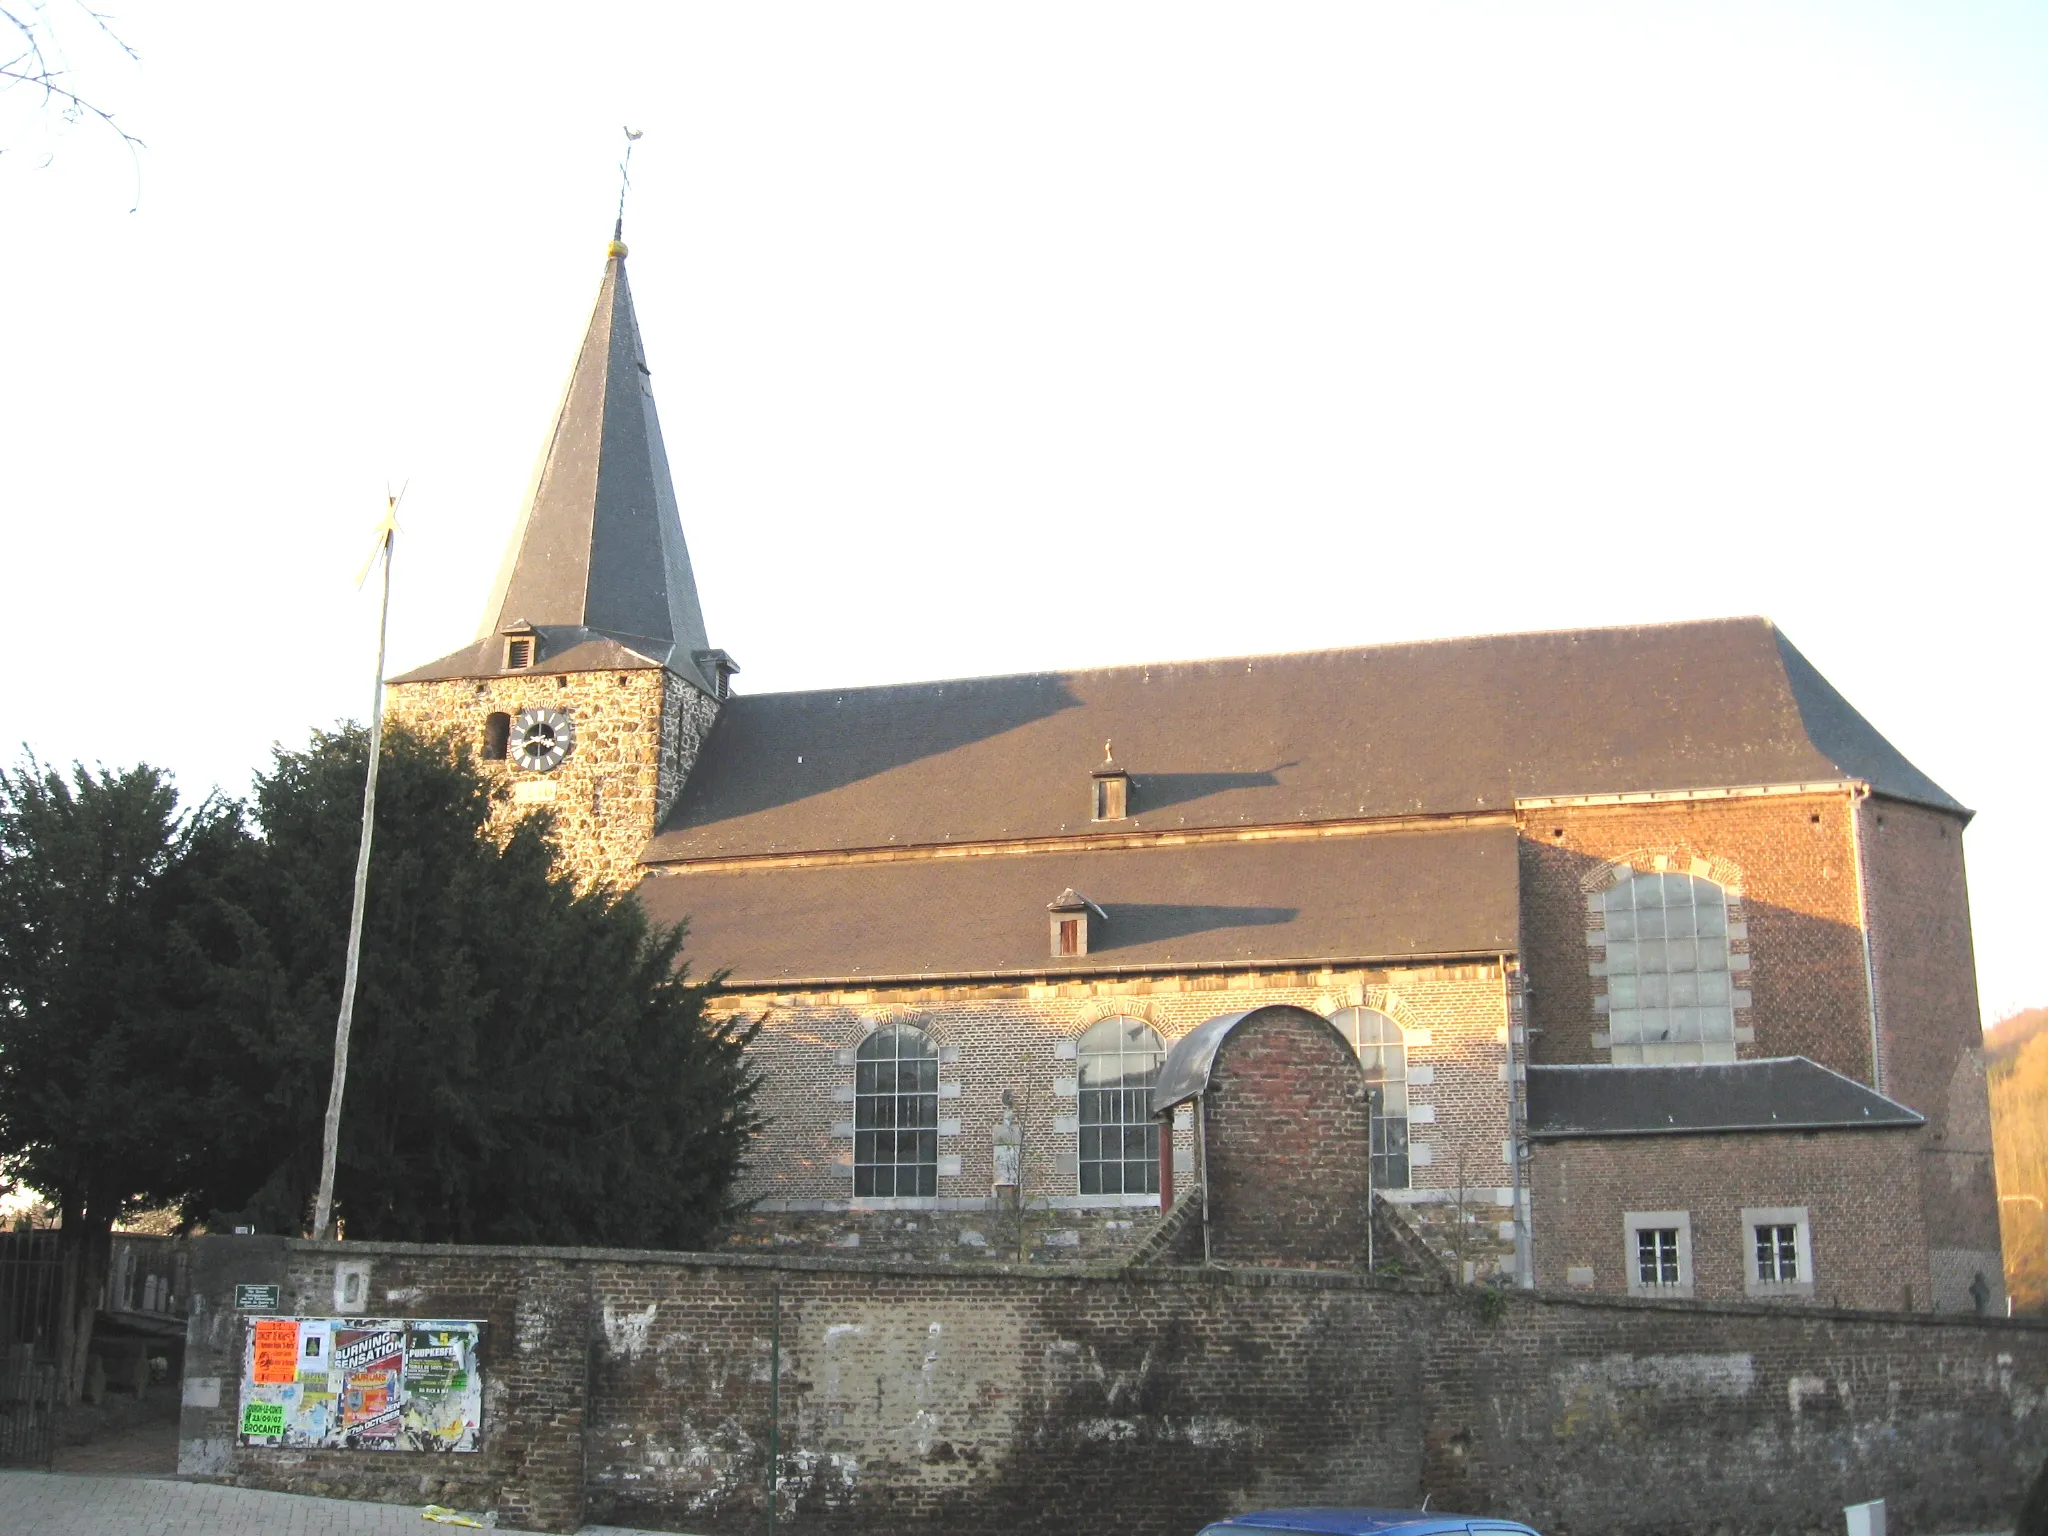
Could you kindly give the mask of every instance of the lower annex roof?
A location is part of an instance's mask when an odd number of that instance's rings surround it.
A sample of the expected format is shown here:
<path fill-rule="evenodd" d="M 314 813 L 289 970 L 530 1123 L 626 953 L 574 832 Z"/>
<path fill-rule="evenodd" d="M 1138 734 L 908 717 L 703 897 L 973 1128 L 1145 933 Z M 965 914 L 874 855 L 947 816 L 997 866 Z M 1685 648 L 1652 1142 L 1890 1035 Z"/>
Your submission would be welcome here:
<path fill-rule="evenodd" d="M 1711 1064 L 1530 1066 L 1528 1070 L 1528 1134 L 1535 1140 L 1556 1140 L 1595 1137 L 1909 1127 L 1925 1123 L 1921 1115 L 1844 1075 L 1802 1056 Z"/>
<path fill-rule="evenodd" d="M 689 922 L 687 952 L 703 966 L 728 969 L 730 985 L 744 987 L 966 977 L 1064 975 L 1333 961 L 1403 962 L 1488 956 L 1516 950 L 1518 907 L 1516 834 L 1511 826 L 1302 839 L 1269 839 L 1110 849 L 975 855 L 764 868 L 744 866 L 648 876 L 637 889 L 641 904 L 658 923 Z M 1091 922 L 1086 956 L 1051 957 L 1047 905 L 1070 886 L 1107 915 Z"/>

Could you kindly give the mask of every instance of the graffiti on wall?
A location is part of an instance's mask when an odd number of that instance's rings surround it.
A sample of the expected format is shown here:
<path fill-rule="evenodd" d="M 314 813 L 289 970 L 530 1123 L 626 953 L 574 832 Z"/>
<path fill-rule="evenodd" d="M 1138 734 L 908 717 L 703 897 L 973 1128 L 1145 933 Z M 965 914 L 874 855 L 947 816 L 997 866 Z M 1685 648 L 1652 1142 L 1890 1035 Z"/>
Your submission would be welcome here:
<path fill-rule="evenodd" d="M 252 1317 L 245 1346 L 239 1427 L 244 1445 L 331 1447 L 348 1449 L 472 1452 L 479 1449 L 482 1390 L 477 1358 L 482 1322 L 470 1320 L 368 1319 Z"/>

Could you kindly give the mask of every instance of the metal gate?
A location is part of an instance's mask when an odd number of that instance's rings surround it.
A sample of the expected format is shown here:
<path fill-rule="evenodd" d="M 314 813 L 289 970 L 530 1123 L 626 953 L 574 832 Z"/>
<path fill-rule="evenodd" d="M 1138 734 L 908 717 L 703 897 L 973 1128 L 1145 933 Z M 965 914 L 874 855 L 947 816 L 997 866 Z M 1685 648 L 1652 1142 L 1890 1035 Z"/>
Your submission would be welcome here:
<path fill-rule="evenodd" d="M 62 1267 L 55 1231 L 0 1232 L 0 1467 L 48 1467 L 56 1444 Z"/>

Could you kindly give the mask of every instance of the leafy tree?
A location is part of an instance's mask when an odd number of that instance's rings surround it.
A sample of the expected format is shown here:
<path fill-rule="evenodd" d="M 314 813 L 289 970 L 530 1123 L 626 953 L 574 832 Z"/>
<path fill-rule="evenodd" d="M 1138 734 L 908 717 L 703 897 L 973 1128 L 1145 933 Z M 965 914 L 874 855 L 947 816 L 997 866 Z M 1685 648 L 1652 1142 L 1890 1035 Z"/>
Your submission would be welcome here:
<path fill-rule="evenodd" d="M 499 788 L 451 745 L 395 731 L 386 734 L 337 1174 L 336 1209 L 352 1238 L 699 1247 L 734 1210 L 730 1191 L 753 1129 L 756 1078 L 743 1053 L 754 1029 L 706 1014 L 717 979 L 694 983 L 678 964 L 683 932 L 653 929 L 631 896 L 576 890 L 555 872 L 545 819 L 493 827 Z M 363 730 L 318 733 L 304 752 L 278 751 L 271 773 L 259 778 L 253 813 L 263 844 L 241 912 L 242 955 L 219 976 L 223 1026 L 206 1037 L 194 1077 L 208 1084 L 210 1135 L 186 1166 L 187 1214 L 301 1231 L 316 1182 L 368 746 Z"/>
<path fill-rule="evenodd" d="M 0 1171 L 51 1196 L 61 1211 L 66 1268 L 62 1372 L 67 1400 L 83 1386 L 94 1305 L 106 1272 L 113 1222 L 139 1205 L 181 1195 L 172 1152 L 191 1131 L 190 1099 L 178 1090 L 186 1044 L 208 1014 L 213 963 L 231 941 L 216 894 L 247 846 L 238 805 L 212 800 L 181 817 L 168 775 L 143 765 L 116 774 L 76 767 L 69 779 L 29 759 L 13 772 L 0 771 Z"/>

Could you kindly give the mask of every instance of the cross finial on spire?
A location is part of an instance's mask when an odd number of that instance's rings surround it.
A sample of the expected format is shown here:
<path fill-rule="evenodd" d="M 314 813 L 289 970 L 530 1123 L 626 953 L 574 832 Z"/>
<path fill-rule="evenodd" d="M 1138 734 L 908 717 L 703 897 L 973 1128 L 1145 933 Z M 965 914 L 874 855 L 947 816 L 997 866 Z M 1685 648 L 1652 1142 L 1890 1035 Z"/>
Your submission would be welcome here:
<path fill-rule="evenodd" d="M 629 128 L 622 128 L 626 142 L 625 154 L 620 163 L 621 183 L 614 233 L 608 253 L 609 257 L 624 257 L 628 252 L 623 240 L 623 213 L 630 182 L 630 160 L 633 144 L 643 136 L 643 131 Z"/>

